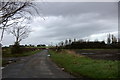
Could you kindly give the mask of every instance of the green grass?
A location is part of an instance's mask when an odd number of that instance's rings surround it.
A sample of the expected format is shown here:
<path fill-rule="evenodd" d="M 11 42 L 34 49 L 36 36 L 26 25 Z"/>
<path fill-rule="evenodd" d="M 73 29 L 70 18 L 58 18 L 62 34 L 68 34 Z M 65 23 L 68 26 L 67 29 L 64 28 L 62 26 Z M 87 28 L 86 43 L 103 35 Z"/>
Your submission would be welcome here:
<path fill-rule="evenodd" d="M 100 60 L 95 60 L 87 57 L 75 55 L 76 54 L 68 54 L 67 52 L 57 53 L 54 51 L 50 51 L 51 57 L 51 58 L 58 66 L 66 68 L 65 69 L 65 71 L 69 72 L 78 77 L 83 76 L 83 77 L 92 78 L 118 78 L 118 62 L 120 63 L 120 61 L 114 61 Z"/>

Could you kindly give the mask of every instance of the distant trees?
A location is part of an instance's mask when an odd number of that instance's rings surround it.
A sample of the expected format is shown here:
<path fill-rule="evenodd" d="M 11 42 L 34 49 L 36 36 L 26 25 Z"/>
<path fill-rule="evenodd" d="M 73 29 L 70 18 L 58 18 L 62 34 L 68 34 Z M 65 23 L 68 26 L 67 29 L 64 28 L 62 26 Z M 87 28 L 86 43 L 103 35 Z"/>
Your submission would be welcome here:
<path fill-rule="evenodd" d="M 116 44 L 117 43 L 117 39 L 113 34 L 112 36 L 112 44 Z"/>
<path fill-rule="evenodd" d="M 64 44 L 63 40 L 62 43 L 64 45 L 69 45 L 73 42 L 72 41 L 71 39 L 66 39 Z"/>
<path fill-rule="evenodd" d="M 74 37 L 74 42 L 76 42 L 76 39 Z"/>
<path fill-rule="evenodd" d="M 99 41 L 96 39 L 95 41 L 91 41 L 82 39 L 76 40 L 77 39 L 73 39 L 73 41 L 70 39 L 66 39 L 64 43 L 63 42 L 64 45 L 63 46 L 61 45 L 58 47 L 65 49 L 77 49 L 90 48 L 105 48 L 103 49 L 108 48 L 120 48 L 120 46 L 117 44 L 120 42 L 118 42 L 116 37 L 113 35 L 109 34 L 108 36 L 107 34 L 107 41 L 106 39 L 107 45 L 103 39 L 103 41 Z"/>
<path fill-rule="evenodd" d="M 107 38 L 107 44 L 111 44 L 111 38 L 110 33 Z"/>
<path fill-rule="evenodd" d="M 73 42 L 71 41 L 73 40 L 69 39 L 69 45 Z"/>
<path fill-rule="evenodd" d="M 39 44 L 39 45 L 36 46 L 38 47 L 45 47 L 47 45 L 43 44 Z"/>
<path fill-rule="evenodd" d="M 65 45 L 68 45 L 68 40 L 66 38 L 65 43 Z"/>
<path fill-rule="evenodd" d="M 117 43 L 117 38 L 113 35 L 109 34 L 107 38 L 107 44 L 113 44 Z"/>

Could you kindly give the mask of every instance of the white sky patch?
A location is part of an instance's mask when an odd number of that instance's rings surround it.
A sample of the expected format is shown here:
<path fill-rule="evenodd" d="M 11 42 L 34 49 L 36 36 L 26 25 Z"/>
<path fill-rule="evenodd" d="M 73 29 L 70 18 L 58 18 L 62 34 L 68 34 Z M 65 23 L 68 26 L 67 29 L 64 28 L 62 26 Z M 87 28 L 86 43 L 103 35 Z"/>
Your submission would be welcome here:
<path fill-rule="evenodd" d="M 2 42 L 4 46 L 13 45 L 14 44 L 15 38 L 14 36 L 7 33 L 6 34 L 5 32 L 4 37 Z"/>
<path fill-rule="evenodd" d="M 108 33 L 100 33 L 98 34 L 93 34 L 87 37 L 86 37 L 82 39 L 93 41 L 97 40 L 100 41 L 106 41 L 107 39 Z M 116 36 L 118 39 L 118 32 L 110 32 L 109 34 Z"/>

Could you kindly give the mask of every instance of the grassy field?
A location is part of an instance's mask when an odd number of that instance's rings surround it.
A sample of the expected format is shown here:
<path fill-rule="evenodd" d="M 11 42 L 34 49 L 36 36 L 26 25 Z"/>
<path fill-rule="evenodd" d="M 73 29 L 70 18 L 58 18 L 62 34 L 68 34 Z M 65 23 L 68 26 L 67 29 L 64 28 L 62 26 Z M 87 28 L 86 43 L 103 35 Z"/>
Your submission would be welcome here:
<path fill-rule="evenodd" d="M 120 64 L 120 61 L 100 60 L 96 60 L 80 55 L 82 56 L 74 54 L 66 52 L 67 51 L 63 51 L 59 53 L 54 51 L 50 51 L 51 57 L 52 60 L 59 66 L 63 68 L 64 66 L 65 71 L 66 71 L 74 75 L 75 76 L 79 77 L 83 76 L 81 77 L 94 78 L 118 78 L 118 61 Z"/>
<path fill-rule="evenodd" d="M 20 57 L 32 55 L 36 53 L 42 51 L 40 50 L 34 50 L 36 51 L 31 51 L 22 53 L 20 54 L 21 53 L 17 54 L 6 53 L 2 55 L 3 59 L 5 57 Z"/>
<path fill-rule="evenodd" d="M 28 48 L 54 48 L 51 46 L 41 46 L 39 47 L 25 47 Z"/>
<path fill-rule="evenodd" d="M 21 54 L 12 54 L 8 53 L 10 54 L 6 54 L 2 55 L 5 56 L 3 58 L 8 58 L 6 57 L 10 58 L 11 57 L 12 58 L 23 57 L 32 55 L 41 51 L 42 50 L 34 50 L 36 51 L 25 52 Z M 6 66 L 4 65 L 8 64 L 8 60 L 5 60 L 3 59 L 1 64 L 3 65 L 1 66 Z"/>

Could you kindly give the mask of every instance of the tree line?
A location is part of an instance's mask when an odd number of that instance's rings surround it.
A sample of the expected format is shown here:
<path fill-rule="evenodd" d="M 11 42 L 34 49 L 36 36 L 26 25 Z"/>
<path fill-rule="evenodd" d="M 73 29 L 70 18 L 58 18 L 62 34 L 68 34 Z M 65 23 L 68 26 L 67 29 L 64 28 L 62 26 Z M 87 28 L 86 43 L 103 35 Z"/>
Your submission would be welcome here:
<path fill-rule="evenodd" d="M 96 40 L 92 41 L 82 39 L 78 40 L 74 39 L 73 41 L 70 39 L 66 39 L 66 40 L 59 43 L 58 44 L 57 46 L 56 44 L 56 48 L 69 49 L 91 49 L 89 48 L 93 49 L 91 48 L 96 49 L 94 48 L 103 49 L 116 49 L 120 48 L 120 38 L 116 38 L 113 34 L 108 34 L 107 37 L 107 41 L 106 42 L 104 41 L 100 41 Z"/>

